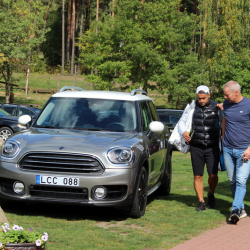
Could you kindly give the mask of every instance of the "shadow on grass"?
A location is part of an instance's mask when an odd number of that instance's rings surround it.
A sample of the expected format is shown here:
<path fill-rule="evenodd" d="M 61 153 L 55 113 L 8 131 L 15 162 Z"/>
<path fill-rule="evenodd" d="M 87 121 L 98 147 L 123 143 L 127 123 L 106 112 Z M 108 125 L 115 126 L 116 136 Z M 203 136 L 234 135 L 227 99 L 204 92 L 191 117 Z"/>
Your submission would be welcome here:
<path fill-rule="evenodd" d="M 227 218 L 229 215 L 233 200 L 231 191 L 229 181 L 221 181 L 223 182 L 219 182 L 216 188 L 215 193 L 216 205 L 214 209 L 215 210 L 217 210 Z M 156 191 L 156 196 L 151 197 L 148 202 L 150 203 L 154 201 L 155 200 L 161 200 L 176 201 L 190 207 L 196 208 L 198 204 L 198 200 L 195 194 L 195 192 L 193 189 L 194 195 L 186 194 L 179 194 L 182 192 L 176 192 L 175 194 L 173 190 L 169 196 L 159 196 Z M 250 184 L 248 181 L 247 188 L 247 192 L 244 199 L 245 209 L 247 213 L 250 213 Z M 207 205 L 207 194 L 209 189 L 207 185 L 204 189 L 204 198 Z M 204 186 L 206 181 L 204 178 Z"/>
<path fill-rule="evenodd" d="M 118 221 L 125 220 L 127 217 L 119 209 L 106 207 L 92 207 L 77 205 L 62 205 L 50 203 L 30 203 L 32 202 L 24 203 L 16 202 L 15 205 L 9 208 L 3 208 L 4 212 L 12 213 L 17 215 L 40 216 L 56 218 L 63 219 L 70 221 L 79 220 L 87 220 L 104 221 L 108 222 L 109 221 Z"/>

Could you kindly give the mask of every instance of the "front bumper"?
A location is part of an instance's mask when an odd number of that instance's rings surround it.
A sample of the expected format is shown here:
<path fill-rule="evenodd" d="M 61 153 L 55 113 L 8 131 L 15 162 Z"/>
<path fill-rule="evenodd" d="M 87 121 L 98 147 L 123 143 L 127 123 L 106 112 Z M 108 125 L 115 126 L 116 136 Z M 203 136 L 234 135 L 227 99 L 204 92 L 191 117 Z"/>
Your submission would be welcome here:
<path fill-rule="evenodd" d="M 11 200 L 30 201 L 38 201 L 58 203 L 64 203 L 100 206 L 125 206 L 131 204 L 134 189 L 136 172 L 135 168 L 129 168 L 119 167 L 111 169 L 107 169 L 100 175 L 93 176 L 80 174 L 51 172 L 50 173 L 21 170 L 15 165 L 13 163 L 1 162 L 0 185 L 0 197 Z M 59 176 L 62 177 L 75 177 L 79 178 L 79 186 L 66 186 L 49 184 L 36 184 L 36 178 L 37 174 L 55 177 Z M 106 188 L 107 192 L 105 197 L 101 199 L 96 197 L 94 191 L 98 187 Z M 17 182 L 21 182 L 24 186 L 24 191 L 20 193 L 16 193 L 13 188 L 13 185 Z"/>

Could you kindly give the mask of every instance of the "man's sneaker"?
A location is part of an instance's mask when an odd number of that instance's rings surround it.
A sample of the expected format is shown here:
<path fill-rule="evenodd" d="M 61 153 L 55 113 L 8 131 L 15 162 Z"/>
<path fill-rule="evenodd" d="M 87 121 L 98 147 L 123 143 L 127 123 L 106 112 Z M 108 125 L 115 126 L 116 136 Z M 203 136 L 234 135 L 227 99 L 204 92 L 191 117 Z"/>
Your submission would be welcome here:
<path fill-rule="evenodd" d="M 239 220 L 239 211 L 240 210 L 236 209 L 234 210 L 230 213 L 230 217 L 229 217 L 228 221 L 234 224 L 238 224 L 237 223 Z"/>
<path fill-rule="evenodd" d="M 202 211 L 206 210 L 206 207 L 205 202 L 199 202 L 198 207 L 197 205 L 196 211 Z"/>
<path fill-rule="evenodd" d="M 246 213 L 245 209 L 241 209 L 240 212 L 239 218 L 241 219 L 247 217 L 247 213 Z"/>
<path fill-rule="evenodd" d="M 208 198 L 208 207 L 212 209 L 214 209 L 215 205 L 215 198 L 213 194 L 209 193 L 207 194 Z"/>

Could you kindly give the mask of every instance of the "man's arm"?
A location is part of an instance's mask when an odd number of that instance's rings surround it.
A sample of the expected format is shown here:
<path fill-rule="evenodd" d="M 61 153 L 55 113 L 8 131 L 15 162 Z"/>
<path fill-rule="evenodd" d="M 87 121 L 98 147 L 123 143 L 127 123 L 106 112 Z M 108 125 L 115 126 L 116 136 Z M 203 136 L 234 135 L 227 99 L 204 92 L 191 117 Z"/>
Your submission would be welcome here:
<path fill-rule="evenodd" d="M 187 111 L 190 111 L 186 108 L 184 112 L 179 121 L 179 125 L 178 129 L 179 135 L 180 133 L 188 144 L 191 139 L 190 135 L 189 137 L 189 132 L 187 132 L 186 124 L 189 112 Z"/>

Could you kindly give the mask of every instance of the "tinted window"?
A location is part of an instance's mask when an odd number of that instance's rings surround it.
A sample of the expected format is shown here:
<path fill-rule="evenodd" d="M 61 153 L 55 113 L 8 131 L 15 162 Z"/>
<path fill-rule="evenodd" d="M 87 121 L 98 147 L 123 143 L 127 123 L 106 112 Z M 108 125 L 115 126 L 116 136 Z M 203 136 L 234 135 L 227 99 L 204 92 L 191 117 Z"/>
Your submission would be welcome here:
<path fill-rule="evenodd" d="M 158 121 L 159 120 L 157 112 L 153 103 L 154 102 L 149 102 L 149 106 L 152 114 L 153 121 Z"/>
<path fill-rule="evenodd" d="M 151 115 L 151 113 L 147 104 L 147 102 L 140 102 L 140 106 L 141 114 L 142 125 L 143 131 L 145 131 L 149 129 L 149 125 L 152 120 Z"/>
<path fill-rule="evenodd" d="M 26 108 L 22 107 L 20 107 L 19 110 L 19 116 L 24 115 L 28 115 L 32 117 L 35 116 L 34 112 L 33 112 L 30 110 Z"/>
<path fill-rule="evenodd" d="M 37 121 L 36 126 L 47 127 L 81 129 L 99 130 L 120 131 L 126 131 L 135 130 L 137 127 L 136 110 L 133 102 L 126 101 L 112 100 L 108 100 L 85 98 L 52 98 L 49 104 L 45 108 Z"/>
<path fill-rule="evenodd" d="M 13 107 L 9 107 L 5 106 L 2 108 L 10 114 L 14 116 L 17 115 L 15 113 L 15 109 L 17 108 Z"/>

